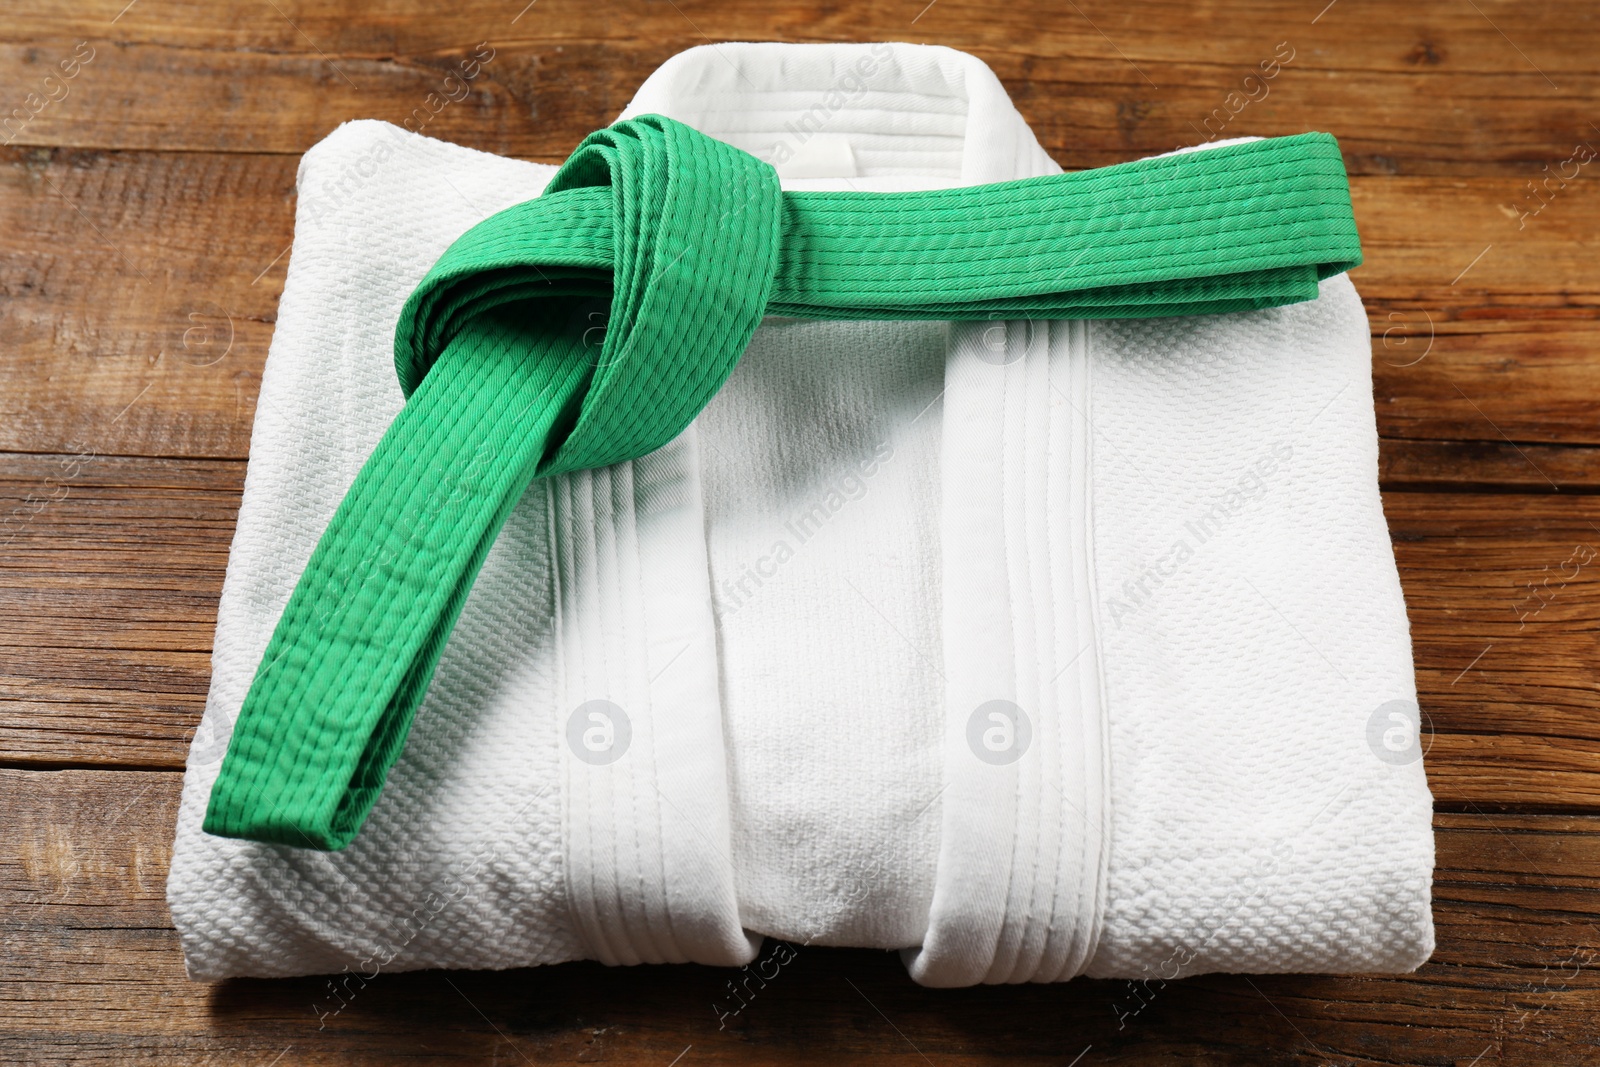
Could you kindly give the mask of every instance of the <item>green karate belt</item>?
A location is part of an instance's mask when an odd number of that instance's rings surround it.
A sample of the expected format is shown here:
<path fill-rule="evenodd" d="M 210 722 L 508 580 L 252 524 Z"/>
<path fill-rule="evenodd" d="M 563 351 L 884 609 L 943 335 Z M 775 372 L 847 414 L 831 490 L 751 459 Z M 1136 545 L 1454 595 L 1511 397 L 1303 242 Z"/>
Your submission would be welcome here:
<path fill-rule="evenodd" d="M 446 642 L 490 545 L 531 479 L 634 459 L 666 444 L 686 427 L 726 380 L 765 313 L 824 319 L 1069 319 L 1196 315 L 1260 309 L 1313 299 L 1320 280 L 1360 264 L 1360 252 L 1345 173 L 1335 138 L 1317 133 L 1255 141 L 1087 171 L 971 187 L 907 193 L 783 192 L 770 165 L 675 121 L 650 114 L 589 135 L 537 198 L 502 211 L 467 232 L 435 264 L 404 306 L 395 334 L 395 367 L 407 400 L 327 525 L 271 637 L 240 713 L 204 819 L 208 833 L 324 850 L 340 849 L 355 839 L 400 752 Z"/>

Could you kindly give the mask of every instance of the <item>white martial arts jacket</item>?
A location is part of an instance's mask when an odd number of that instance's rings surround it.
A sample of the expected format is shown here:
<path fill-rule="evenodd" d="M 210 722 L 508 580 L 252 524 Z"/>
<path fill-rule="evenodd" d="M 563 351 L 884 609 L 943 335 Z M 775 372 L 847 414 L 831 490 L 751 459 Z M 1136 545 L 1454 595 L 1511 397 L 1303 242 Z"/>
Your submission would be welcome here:
<path fill-rule="evenodd" d="M 212 688 L 186 776 L 168 893 L 193 978 L 437 967 L 501 968 L 575 960 L 744 964 L 763 938 L 901 950 L 915 980 L 931 985 L 1062 980 L 1080 974 L 1166 979 L 1204 971 L 1402 971 L 1430 955 L 1431 804 L 1421 765 L 1407 620 L 1378 493 L 1367 318 L 1346 276 L 1323 281 L 1318 300 L 1254 313 L 1125 321 L 815 322 L 768 318 L 722 391 L 678 440 L 643 459 L 533 483 L 491 550 L 383 795 L 354 845 L 330 854 L 205 835 L 200 822 L 232 725 L 278 616 L 329 517 L 402 403 L 391 354 L 400 305 L 450 243 L 488 215 L 537 195 L 554 171 L 364 121 L 344 124 L 303 157 L 294 248 L 257 409 L 248 476 L 218 615 Z M 989 68 L 962 52 L 906 45 L 719 44 L 678 54 L 647 79 L 625 114 L 662 113 L 774 163 L 789 189 L 913 190 L 1057 173 Z"/>

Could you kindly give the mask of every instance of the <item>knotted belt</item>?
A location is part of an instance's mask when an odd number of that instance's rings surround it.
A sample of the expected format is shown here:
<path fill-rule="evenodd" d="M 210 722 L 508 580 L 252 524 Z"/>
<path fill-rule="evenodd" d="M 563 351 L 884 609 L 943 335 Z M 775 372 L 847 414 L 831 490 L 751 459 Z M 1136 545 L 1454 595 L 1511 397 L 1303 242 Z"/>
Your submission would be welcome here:
<path fill-rule="evenodd" d="M 829 319 L 1111 318 L 1204 314 L 1259 309 L 1313 299 L 1320 280 L 1359 264 L 1360 252 L 1341 155 L 1332 136 L 1316 133 L 1257 141 L 1087 171 L 973 187 L 905 193 L 783 192 L 770 165 L 675 121 L 649 114 L 589 135 L 538 197 L 484 220 L 446 251 L 406 302 L 396 329 L 395 366 L 407 400 L 328 523 L 277 625 L 239 714 L 204 820 L 207 833 L 326 850 L 343 848 L 357 835 L 399 753 L 446 642 L 490 545 L 531 479 L 638 458 L 666 444 L 686 427 L 728 377 L 765 313 Z"/>

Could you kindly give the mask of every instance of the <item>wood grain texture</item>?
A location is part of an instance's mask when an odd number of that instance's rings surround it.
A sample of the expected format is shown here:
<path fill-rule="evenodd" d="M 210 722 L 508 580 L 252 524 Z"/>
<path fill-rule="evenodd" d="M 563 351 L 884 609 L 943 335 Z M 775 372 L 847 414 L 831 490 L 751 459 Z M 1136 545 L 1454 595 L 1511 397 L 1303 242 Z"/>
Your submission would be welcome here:
<path fill-rule="evenodd" d="M 243 479 L 243 463 L 146 459 L 77 454 L 0 456 L 0 760 L 181 767 L 185 737 L 196 727 L 209 682 L 211 634 Z"/>
<path fill-rule="evenodd" d="M 1172 982 L 1078 981 L 1064 985 L 929 991 L 913 987 L 893 954 L 805 947 L 736 1014 L 724 1019 L 726 971 L 697 967 L 607 969 L 590 963 L 494 974 L 463 972 L 381 973 L 332 996 L 328 977 L 201 984 L 186 981 L 164 903 L 164 880 L 180 778 L 176 773 L 0 771 L 0 803 L 12 816 L 13 849 L 0 856 L 0 923 L 10 961 L 0 1051 L 5 1062 L 145 1063 L 206 1062 L 373 1064 L 424 1062 L 667 1062 L 692 1046 L 683 1063 L 1000 1062 L 1065 1064 L 1087 1047 L 1096 1063 L 1304 1064 L 1491 1063 L 1591 1063 L 1600 1039 L 1600 818 L 1439 814 L 1435 907 L 1439 944 L 1434 959 L 1416 975 L 1396 977 L 1210 976 Z"/>
<path fill-rule="evenodd" d="M 1015 3 L 778 4 L 765 0 L 512 1 L 210 4 L 193 0 L 44 0 L 0 19 L 0 768 L 0 1063 L 327 1064 L 588 1062 L 699 1063 L 1384 1064 L 1600 1064 L 1600 556 L 1600 375 L 1600 162 L 1535 190 L 1582 143 L 1600 147 L 1600 9 L 1583 0 L 1376 5 L 1367 0 Z M 555 163 L 618 112 L 657 63 L 706 40 L 911 40 L 963 48 L 991 64 L 1048 151 L 1067 168 L 1107 165 L 1217 136 L 1331 130 L 1342 144 L 1367 258 L 1352 276 L 1368 306 L 1385 504 L 1413 626 L 1419 690 L 1432 727 L 1427 767 L 1437 801 L 1436 958 L 1409 977 L 1215 976 L 1156 986 L 1078 980 L 1063 986 L 921 991 L 887 954 L 808 949 L 723 1030 L 712 1008 L 727 975 L 699 967 L 381 974 L 332 1017 L 327 979 L 189 984 L 162 896 L 184 751 L 206 697 L 211 639 L 260 379 L 290 257 L 298 155 L 348 118 L 381 118 L 483 150 Z M 434 112 L 428 98 L 482 45 L 494 50 L 463 96 Z M 1283 45 L 1294 52 L 1264 96 L 1232 112 L 1245 77 Z M 44 78 L 92 48 L 48 101 Z"/>
<path fill-rule="evenodd" d="M 1591 133 L 1600 78 L 1588 57 L 1600 43 L 1600 18 L 1581 0 L 1527 7 L 1505 3 L 1331 8 L 1321 18 L 1297 5 L 1261 0 L 1218 6 L 1171 2 L 998 5 L 956 1 L 778 7 L 766 2 L 581 4 L 572 0 L 458 5 L 446 11 L 420 3 L 381 3 L 353 18 L 339 5 L 280 2 L 225 13 L 199 8 L 183 19 L 157 5 L 139 4 L 114 21 L 122 1 L 88 5 L 44 4 L 0 28 L 0 63 L 42 75 L 82 39 L 98 49 L 73 92 L 31 122 L 14 143 L 74 147 L 300 152 L 345 118 L 374 117 L 402 121 L 466 51 L 485 41 L 497 51 L 469 102 L 440 114 L 451 138 L 502 154 L 563 157 L 579 133 L 611 122 L 646 73 L 676 51 L 715 40 L 861 41 L 908 40 L 969 50 L 994 67 L 1045 144 L 1067 167 L 1097 166 L 1219 135 L 1301 133 L 1310 123 L 1339 132 L 1353 168 L 1360 173 L 1533 175 Z M 1243 81 L 1282 46 L 1291 59 L 1260 89 Z M 176 128 L 165 120 L 173 113 L 205 114 L 206 122 Z M 1228 95 L 1247 87 L 1257 99 L 1242 107 Z"/>

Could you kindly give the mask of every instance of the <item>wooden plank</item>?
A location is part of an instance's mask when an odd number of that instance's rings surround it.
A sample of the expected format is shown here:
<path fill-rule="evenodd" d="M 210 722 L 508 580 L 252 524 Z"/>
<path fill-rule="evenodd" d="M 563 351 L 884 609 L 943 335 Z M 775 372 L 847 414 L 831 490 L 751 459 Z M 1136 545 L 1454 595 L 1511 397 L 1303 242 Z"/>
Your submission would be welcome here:
<path fill-rule="evenodd" d="M 1380 434 L 1388 438 L 1474 442 L 1492 445 L 1550 443 L 1594 445 L 1600 440 L 1600 326 L 1586 309 L 1573 316 L 1568 309 L 1535 310 L 1500 309 L 1498 318 L 1465 316 L 1494 311 L 1492 301 L 1506 298 L 1502 290 L 1486 290 L 1477 305 L 1432 312 L 1392 298 L 1367 299 L 1373 338 L 1374 397 Z M 1549 478 L 1564 489 L 1586 484 L 1594 467 L 1573 460 L 1584 453 L 1527 452 L 1542 455 L 1552 460 Z M 1458 450 L 1453 457 L 1464 464 L 1459 473 L 1491 484 L 1506 466 L 1487 451 Z M 1355 279 L 1365 295 L 1372 289 L 1360 275 Z M 1550 480 L 1540 477 L 1541 491 L 1551 489 Z M 1513 473 L 1509 484 L 1520 484 L 1520 476 Z M 1430 314 L 1439 320 L 1434 328 L 1427 321 Z"/>
<path fill-rule="evenodd" d="M 1516 444 L 1509 441 L 1456 441 L 1412 440 L 1391 437 L 1380 439 L 1380 484 L 1391 490 L 1438 490 L 1539 493 L 1555 491 L 1592 493 L 1600 489 L 1600 449 L 1592 446 Z"/>
<path fill-rule="evenodd" d="M 0 1059 L 31 1063 L 273 1062 L 304 1064 L 411 1063 L 470 1057 L 487 1061 L 612 1060 L 668 1063 L 692 1045 L 683 1063 L 835 1063 L 843 1061 L 1064 1064 L 1092 1045 L 1092 1062 L 1289 1063 L 1293 1064 L 1504 1063 L 1555 1065 L 1592 1062 L 1600 1020 L 1600 817 L 1443 815 L 1437 816 L 1436 955 L 1417 975 L 1397 977 L 1209 976 L 1163 984 L 1078 980 L 1067 984 L 936 991 L 915 988 L 891 953 L 803 948 L 735 1016 L 719 1017 L 731 972 L 695 967 L 605 969 L 588 963 L 505 973 L 383 973 L 347 991 L 345 1008 L 332 1014 L 328 979 L 238 980 L 211 986 L 187 982 L 163 900 L 180 776 L 176 773 L 0 771 L 0 805 L 11 814 L 10 847 L 0 854 L 0 929 L 4 929 L 6 997 L 0 1001 Z"/>
<path fill-rule="evenodd" d="M 1600 660 L 1600 583 L 1600 502 L 1592 497 L 1413 493 L 1389 493 L 1385 504 L 1411 620 L 1420 696 L 1437 732 L 1426 760 L 1436 798 L 1447 803 L 1498 802 L 1560 806 L 1593 805 L 1599 800 L 1600 734 L 1595 729 L 1600 688 L 1593 665 Z"/>
<path fill-rule="evenodd" d="M 75 77 L 52 90 L 60 101 L 46 101 L 6 127 L 0 119 L 0 140 L 13 146 L 43 146 L 101 150 L 128 149 L 299 154 L 348 119 L 379 118 L 506 155 L 567 154 L 578 140 L 569 136 L 573 120 L 556 125 L 536 122 L 533 93 L 537 54 L 510 54 L 474 41 L 438 54 L 398 58 L 325 57 L 299 43 L 298 54 L 214 51 L 109 41 L 100 36 L 87 44 L 93 55 Z M 58 65 L 76 55 L 77 42 L 64 40 L 38 44 L 0 44 L 0 68 L 25 71 L 25 84 L 42 86 Z M 579 98 L 589 92 L 599 72 L 579 69 L 563 89 Z M 564 104 L 559 98 L 537 101 L 540 107 Z M 615 114 L 588 126 L 607 125 Z M 471 79 L 456 77 L 470 69 Z"/>
<path fill-rule="evenodd" d="M 466 4 L 445 13 L 420 3 L 395 3 L 354 15 L 339 5 L 279 4 L 217 18 L 174 19 L 159 9 L 110 2 L 83 8 L 55 2 L 8 21 L 0 36 L 0 64 L 26 73 L 18 101 L 83 39 L 97 51 L 66 97 L 39 110 L 14 143 L 74 147 L 301 152 L 344 118 L 408 116 L 468 50 L 487 42 L 496 52 L 468 100 L 446 109 L 437 121 L 465 143 L 508 154 L 561 157 L 584 131 L 609 123 L 643 77 L 672 53 L 712 40 L 904 40 L 946 45 L 973 52 L 993 66 L 1050 149 L 1069 167 L 1101 165 L 1225 134 L 1280 134 L 1314 127 L 1338 131 L 1357 173 L 1530 176 L 1588 136 L 1600 79 L 1585 57 L 1600 45 L 1600 24 L 1590 6 L 1574 0 L 1527 9 L 1487 0 L 1481 12 L 1469 6 L 1393 10 L 1374 21 L 1349 4 L 1320 18 L 1264 0 L 1231 6 L 1225 19 L 1209 8 L 1175 3 L 1005 8 L 946 0 L 918 15 L 920 5 L 810 6 L 780 14 L 754 0 L 685 8 L 659 4 L 538 6 L 518 14 L 518 5 Z M 1260 81 L 1262 63 L 1276 75 Z"/>
<path fill-rule="evenodd" d="M 0 515 L 13 514 L 0 538 L 9 538 L 0 572 L 0 762 L 180 767 L 204 701 L 215 612 L 245 465 L 235 462 L 0 454 Z M 1592 496 L 1389 492 L 1385 501 L 1412 620 L 1419 686 L 1435 732 L 1427 764 L 1436 794 L 1443 802 L 1600 808 L 1600 691 L 1593 668 L 1600 655 L 1600 500 Z"/>
<path fill-rule="evenodd" d="M 0 369 L 0 450 L 243 458 L 292 235 L 295 159 L 271 155 L 75 152 L 13 148 L 0 153 L 0 323 L 11 345 Z M 1380 430 L 1386 436 L 1433 440 L 1600 444 L 1600 292 L 1593 269 L 1593 235 L 1600 231 L 1600 183 L 1574 185 L 1520 232 L 1503 211 L 1518 190 L 1501 178 L 1464 181 L 1386 178 L 1353 183 L 1368 260 L 1353 276 L 1368 303 L 1374 346 L 1375 392 Z M 1570 462 L 1550 475 L 1566 487 L 1561 471 L 1585 473 L 1587 466 Z"/>
<path fill-rule="evenodd" d="M 0 186 L 0 327 L 7 339 L 6 359 L 0 362 L 0 446 L 18 451 L 175 456 L 244 456 L 290 241 L 295 160 L 286 157 L 177 154 L 60 153 L 5 149 Z"/>
<path fill-rule="evenodd" d="M 1528 319 L 1543 323 L 1593 322 L 1600 299 L 1592 266 L 1596 217 L 1600 217 L 1600 182 L 1578 180 L 1555 192 L 1537 215 L 1525 218 L 1518 212 L 1530 203 L 1522 183 L 1493 178 L 1447 179 L 1395 177 L 1352 180 L 1351 192 L 1362 240 L 1364 264 L 1351 275 L 1365 298 L 1411 315 L 1388 323 L 1419 336 L 1427 335 L 1429 316 L 1441 337 L 1449 335 L 1451 321 Z M 1417 353 L 1390 348 L 1391 363 L 1404 363 L 1417 358 Z"/>
<path fill-rule="evenodd" d="M 969 46 L 990 45 L 1045 58 L 1118 55 L 1096 26 L 1114 39 L 1125 29 L 1131 39 L 1115 43 L 1135 61 L 1170 62 L 1198 56 L 1216 62 L 1294 29 L 1313 36 L 1323 50 L 1346 49 L 1355 69 L 1400 71 L 1446 65 L 1482 72 L 1524 71 L 1537 78 L 1532 61 L 1551 75 L 1594 72 L 1580 48 L 1600 34 L 1594 11 L 1579 0 L 1554 0 L 1536 10 L 1523 10 L 1508 0 L 1476 0 L 1494 22 L 1453 9 L 1395 8 L 1379 28 L 1359 15 L 1264 0 L 1235 0 L 1226 20 L 1177 0 L 1148 0 L 1123 9 L 1100 0 L 1063 12 L 1048 4 L 989 7 L 975 0 L 943 0 L 929 10 L 914 2 L 842 8 L 816 4 L 773 6 L 757 0 L 725 0 L 674 8 L 642 0 L 622 0 L 605 6 L 579 5 L 522 8 L 489 0 L 464 0 L 447 8 L 431 7 L 423 0 L 381 0 L 375 3 L 275 0 L 273 5 L 210 12 L 199 9 L 180 19 L 160 7 L 127 6 L 124 0 L 45 0 L 18 11 L 0 30 L 0 40 L 26 43 L 107 35 L 123 40 L 207 48 L 381 56 L 434 50 L 494 35 L 525 41 L 624 43 L 680 35 L 698 40 L 862 41 L 910 39 L 945 44 L 957 36 Z M 1497 23 L 1529 47 L 1524 61 L 1493 27 Z M 1434 50 L 1432 57 L 1416 50 L 1418 43 Z"/>
<path fill-rule="evenodd" d="M 209 686 L 211 634 L 243 479 L 243 463 L 76 455 L 9 455 L 0 457 L 0 760 L 18 757 L 36 761 L 181 766 L 185 736 L 193 732 Z"/>

